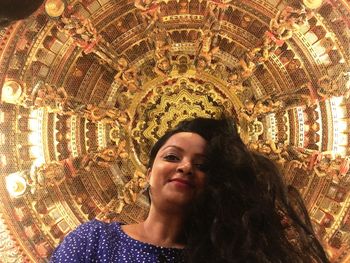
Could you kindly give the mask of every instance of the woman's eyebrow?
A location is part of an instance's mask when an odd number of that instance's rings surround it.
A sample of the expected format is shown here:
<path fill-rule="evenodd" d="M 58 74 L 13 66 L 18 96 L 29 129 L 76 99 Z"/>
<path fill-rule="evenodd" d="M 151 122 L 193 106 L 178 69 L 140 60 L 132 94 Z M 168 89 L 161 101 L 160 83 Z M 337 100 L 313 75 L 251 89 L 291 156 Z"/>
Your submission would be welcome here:
<path fill-rule="evenodd" d="M 183 152 L 184 152 L 184 149 L 183 148 L 176 145 L 168 145 L 162 149 L 160 150 L 162 151 L 166 150 L 168 148 L 175 148 L 175 149 L 180 151 Z M 206 154 L 202 153 L 197 153 L 194 155 L 202 157 L 206 157 Z"/>
<path fill-rule="evenodd" d="M 184 149 L 176 145 L 168 145 L 161 150 L 163 151 L 168 148 L 174 148 L 181 151 L 184 151 Z"/>

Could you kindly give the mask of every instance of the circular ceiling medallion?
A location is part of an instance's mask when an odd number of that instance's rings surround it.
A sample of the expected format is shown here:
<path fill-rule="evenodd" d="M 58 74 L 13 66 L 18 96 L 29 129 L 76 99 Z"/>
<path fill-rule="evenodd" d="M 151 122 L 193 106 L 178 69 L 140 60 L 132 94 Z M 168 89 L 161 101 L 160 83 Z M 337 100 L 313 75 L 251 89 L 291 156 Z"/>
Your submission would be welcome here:
<path fill-rule="evenodd" d="M 200 79 L 192 78 L 174 78 L 158 85 L 149 91 L 142 100 L 142 104 L 138 105 L 137 109 L 133 118 L 131 133 L 132 142 L 135 149 L 136 156 L 142 164 L 146 165 L 150 148 L 155 142 L 159 138 L 168 130 L 175 126 L 183 120 L 196 117 L 209 117 L 216 118 L 223 114 L 235 115 L 235 110 L 233 104 L 224 92 L 212 83 L 204 81 Z"/>

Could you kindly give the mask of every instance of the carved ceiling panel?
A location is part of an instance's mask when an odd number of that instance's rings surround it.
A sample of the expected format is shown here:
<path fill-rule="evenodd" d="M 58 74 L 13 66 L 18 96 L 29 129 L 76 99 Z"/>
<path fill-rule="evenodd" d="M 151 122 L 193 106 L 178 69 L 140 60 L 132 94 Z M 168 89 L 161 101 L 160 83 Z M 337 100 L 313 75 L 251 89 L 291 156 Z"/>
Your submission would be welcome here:
<path fill-rule="evenodd" d="M 65 235 L 81 223 L 96 217 L 102 220 L 140 221 L 147 214 L 148 200 L 143 192 L 148 151 L 157 138 L 166 130 L 185 118 L 197 116 L 216 117 L 223 113 L 233 116 L 237 121 L 242 138 L 250 148 L 268 155 L 277 162 L 284 173 L 286 182 L 298 188 L 304 197 L 316 231 L 333 262 L 350 262 L 350 173 L 349 169 L 350 63 L 350 4 L 344 0 L 313 1 L 217 0 L 71 0 L 47 0 L 29 17 L 0 28 L 0 229 L 0 254 L 3 262 L 47 262 L 50 254 Z"/>

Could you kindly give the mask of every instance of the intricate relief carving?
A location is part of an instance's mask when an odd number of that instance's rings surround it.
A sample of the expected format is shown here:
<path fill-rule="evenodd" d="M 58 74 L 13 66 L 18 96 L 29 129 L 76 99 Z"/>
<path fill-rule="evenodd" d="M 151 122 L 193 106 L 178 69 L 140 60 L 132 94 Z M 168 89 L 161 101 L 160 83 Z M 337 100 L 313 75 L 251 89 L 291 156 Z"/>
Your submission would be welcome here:
<path fill-rule="evenodd" d="M 152 35 L 152 39 L 154 39 L 155 50 L 154 54 L 155 64 L 154 70 L 156 74 L 161 76 L 165 76 L 169 75 L 169 74 L 172 69 L 170 53 L 171 43 L 171 39 L 169 35 L 165 29 L 161 30 L 160 29 L 156 29 Z"/>
<path fill-rule="evenodd" d="M 275 112 L 282 109 L 283 105 L 284 105 L 282 101 L 280 101 L 274 100 L 269 97 L 262 99 L 260 99 L 255 102 L 251 100 L 246 101 L 245 105 L 240 111 L 238 114 L 240 118 L 242 118 L 249 122 L 254 120 L 260 116 L 266 115 L 266 114 L 270 113 Z"/>
<path fill-rule="evenodd" d="M 349 73 L 341 72 L 334 78 L 334 79 L 327 75 L 324 76 L 318 80 L 318 86 L 316 90 L 318 95 L 323 98 L 329 98 L 334 96 L 336 97 L 340 96 L 344 96 L 347 100 L 349 98 L 350 94 L 350 77 Z"/>
<path fill-rule="evenodd" d="M 135 203 L 140 195 L 145 191 L 148 184 L 145 174 L 139 171 L 135 171 L 135 172 L 131 180 L 126 183 L 122 188 L 118 197 L 112 199 L 101 212 L 98 216 L 99 219 L 106 221 L 108 221 L 114 217 L 114 213 L 120 214 L 125 206 L 131 204 Z"/>
<path fill-rule="evenodd" d="M 118 71 L 114 78 L 116 82 L 124 86 L 132 93 L 134 93 L 141 90 L 141 79 L 140 79 L 138 70 L 134 67 L 129 65 L 129 63 L 124 57 L 120 57 L 117 61 L 117 69 Z"/>
<path fill-rule="evenodd" d="M 63 87 L 55 88 L 55 87 L 43 82 L 44 81 L 39 81 L 34 87 L 30 94 L 29 98 L 32 102 L 34 108 L 43 108 L 43 107 L 47 108 L 51 111 L 63 111 L 67 106 L 68 108 L 68 95 L 64 88 Z"/>
<path fill-rule="evenodd" d="M 217 93 L 218 89 L 210 83 L 203 83 L 203 81 L 196 82 L 196 80 L 182 79 L 175 79 L 170 82 L 156 87 L 145 97 L 146 101 L 138 109 L 134 118 L 131 132 L 135 150 L 141 161 L 144 165 L 147 160 L 149 147 L 168 129 L 175 126 L 177 122 L 190 117 L 201 116 L 213 117 L 218 116 L 223 112 L 234 112 L 233 106 L 225 96 L 221 92 Z"/>
<path fill-rule="evenodd" d="M 103 108 L 95 105 L 89 104 L 87 104 L 83 112 L 77 112 L 77 114 L 82 116 L 87 119 L 93 122 L 99 122 L 113 126 L 113 127 L 119 125 L 117 124 L 123 125 L 127 125 L 130 120 L 130 118 L 126 112 L 115 108 Z"/>
<path fill-rule="evenodd" d="M 127 146 L 127 142 L 124 138 L 124 140 L 119 140 L 117 145 L 115 146 L 111 146 L 97 152 L 91 153 L 89 153 L 81 158 L 79 169 L 83 169 L 89 171 L 90 171 L 91 167 L 91 166 L 96 165 L 106 168 L 110 168 L 118 159 L 127 159 L 129 156 Z"/>
<path fill-rule="evenodd" d="M 0 248 L 1 260 L 2 262 L 15 263 L 21 263 L 27 261 L 23 257 L 18 249 L 17 244 L 12 240 L 9 232 L 4 222 L 0 216 L 0 241 L 1 245 Z"/>
<path fill-rule="evenodd" d="M 117 57 L 117 55 L 110 46 L 109 44 L 97 31 L 90 20 L 90 19 L 83 17 L 75 11 L 76 6 L 68 6 L 66 10 L 59 20 L 57 24 L 57 28 L 68 36 L 71 37 L 76 45 L 82 48 L 85 54 L 94 53 L 101 59 L 113 68 L 117 68 L 114 62 Z"/>
<path fill-rule="evenodd" d="M 69 7 L 59 19 L 50 19 L 39 10 L 30 21 L 20 22 L 0 32 L 1 44 L 0 83 L 4 82 L 1 92 L 0 129 L 0 148 L 5 150 L 0 159 L 4 177 L 16 170 L 18 166 L 29 168 L 38 153 L 30 144 L 31 132 L 37 132 L 44 146 L 58 149 L 52 154 L 45 151 L 45 158 L 67 158 L 64 163 L 53 161 L 29 171 L 20 171 L 13 179 L 12 190 L 15 194 L 2 212 L 10 210 L 25 228 L 18 236 L 30 237 L 38 257 L 44 258 L 52 251 L 46 248 L 45 242 L 51 246 L 67 233 L 66 221 L 73 227 L 77 220 L 91 219 L 97 215 L 104 220 L 120 220 L 129 222 L 147 211 L 147 203 L 141 194 L 147 181 L 142 171 L 147 162 L 149 148 L 158 137 L 181 120 L 194 116 L 219 116 L 223 111 L 235 116 L 234 108 L 239 109 L 239 128 L 244 141 L 253 149 L 267 155 L 276 161 L 284 172 L 286 181 L 299 189 L 305 197 L 318 233 L 327 244 L 334 260 L 339 262 L 348 260 L 348 242 L 350 234 L 349 197 L 350 185 L 347 134 L 350 96 L 348 68 L 349 30 L 348 8 L 343 8 L 344 1 L 329 0 L 319 8 L 315 17 L 308 8 L 315 8 L 314 3 L 323 1 L 302 1 L 307 8 L 298 3 L 254 0 L 249 2 L 224 0 L 184 1 L 138 0 L 121 5 L 114 1 L 85 1 L 74 1 L 75 7 Z M 4 237 L 4 247 L 0 247 L 0 254 L 6 262 L 25 261 L 18 251 L 8 252 L 13 244 Z M 48 112 L 38 126 L 32 117 L 35 108 Z M 320 150 L 344 148 L 343 156 L 332 156 Z M 46 196 L 38 202 L 35 195 L 40 193 Z M 287 144 L 292 142 L 311 149 L 306 149 Z M 51 237 L 44 234 L 49 230 Z"/>
<path fill-rule="evenodd" d="M 233 0 L 211 0 L 207 1 L 207 14 L 205 14 L 210 16 L 208 17 L 214 19 L 218 20 L 221 20 L 223 15 L 225 11 L 228 7 L 229 6 L 228 3 L 229 3 Z"/>
<path fill-rule="evenodd" d="M 214 55 L 219 51 L 219 47 L 217 42 L 218 40 L 218 34 L 209 29 L 205 29 L 202 33 L 201 40 L 198 47 L 196 57 L 195 64 L 197 72 L 198 73 L 207 70 L 211 67 L 212 60 Z"/>
<path fill-rule="evenodd" d="M 135 0 L 135 7 L 139 10 L 140 10 L 141 15 L 144 20 L 144 22 L 148 24 L 147 29 L 151 29 L 158 22 L 160 18 L 160 7 L 159 2 L 161 1 L 155 0 Z"/>

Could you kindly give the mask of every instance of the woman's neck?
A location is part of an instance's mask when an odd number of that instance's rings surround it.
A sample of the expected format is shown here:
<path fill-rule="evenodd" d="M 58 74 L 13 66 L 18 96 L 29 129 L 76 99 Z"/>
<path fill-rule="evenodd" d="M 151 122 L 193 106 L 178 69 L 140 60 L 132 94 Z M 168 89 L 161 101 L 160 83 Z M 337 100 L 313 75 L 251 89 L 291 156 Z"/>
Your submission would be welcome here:
<path fill-rule="evenodd" d="M 126 226 L 123 228 L 125 232 L 135 239 L 144 242 L 159 246 L 167 247 L 182 248 L 185 246 L 184 230 L 184 217 L 181 215 L 170 214 L 157 211 L 151 206 L 150 211 L 145 221 L 138 224 Z"/>

